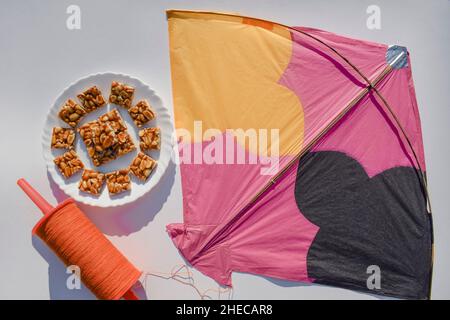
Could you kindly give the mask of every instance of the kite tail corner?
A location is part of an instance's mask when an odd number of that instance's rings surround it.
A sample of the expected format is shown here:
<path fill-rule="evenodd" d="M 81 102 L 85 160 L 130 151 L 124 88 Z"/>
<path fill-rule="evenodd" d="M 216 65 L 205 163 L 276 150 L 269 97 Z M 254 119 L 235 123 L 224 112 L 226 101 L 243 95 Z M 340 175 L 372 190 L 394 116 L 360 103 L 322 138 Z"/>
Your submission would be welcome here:
<path fill-rule="evenodd" d="M 232 287 L 231 274 L 232 272 L 230 264 L 230 250 L 227 245 L 216 246 L 207 251 L 201 256 L 197 256 L 197 250 L 207 236 L 216 226 L 212 225 L 187 225 L 183 223 L 174 223 L 166 226 L 166 230 L 171 238 L 174 244 L 185 259 L 202 273 L 212 278 L 218 283 L 223 286 Z"/>
<path fill-rule="evenodd" d="M 181 223 L 174 223 L 166 226 L 166 231 L 169 235 L 173 242 L 176 247 L 178 248 L 185 258 L 189 260 L 190 256 L 188 248 L 190 247 L 189 242 L 189 237 L 187 237 L 187 230 L 185 224 Z"/>
<path fill-rule="evenodd" d="M 178 236 L 179 235 L 183 234 L 185 230 L 184 225 L 183 223 L 174 223 L 166 226 L 166 230 L 172 239 Z"/>

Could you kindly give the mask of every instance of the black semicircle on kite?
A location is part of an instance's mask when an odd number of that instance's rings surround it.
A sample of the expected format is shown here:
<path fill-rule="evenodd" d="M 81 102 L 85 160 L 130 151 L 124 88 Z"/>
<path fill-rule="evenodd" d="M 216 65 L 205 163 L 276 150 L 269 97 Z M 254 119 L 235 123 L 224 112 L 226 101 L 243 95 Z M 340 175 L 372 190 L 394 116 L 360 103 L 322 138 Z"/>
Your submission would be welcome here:
<path fill-rule="evenodd" d="M 371 178 L 357 161 L 343 153 L 331 151 L 309 152 L 299 161 L 295 189 L 295 196 L 298 207 L 304 216 L 320 228 L 308 252 L 307 261 L 308 275 L 319 283 L 401 298 L 428 299 L 431 265 L 431 230 L 424 197 L 416 170 L 410 167 L 397 167 L 389 169 Z M 378 266 L 380 270 L 380 288 L 368 289 L 367 282 L 370 275 L 366 269 L 370 266 Z"/>

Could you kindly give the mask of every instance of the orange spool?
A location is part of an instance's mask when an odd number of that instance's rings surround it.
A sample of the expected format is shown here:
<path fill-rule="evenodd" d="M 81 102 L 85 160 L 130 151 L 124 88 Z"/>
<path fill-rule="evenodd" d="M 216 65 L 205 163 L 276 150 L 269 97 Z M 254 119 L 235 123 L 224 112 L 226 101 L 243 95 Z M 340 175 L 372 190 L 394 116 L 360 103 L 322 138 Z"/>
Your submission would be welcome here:
<path fill-rule="evenodd" d="M 138 280 L 142 273 L 133 265 L 127 259 L 97 228 L 78 207 L 73 199 L 67 199 L 54 208 L 35 190 L 23 179 L 19 179 L 17 183 L 41 210 L 45 216 L 33 227 L 33 233 L 43 240 L 49 247 L 66 265 L 76 265 L 80 268 L 82 281 L 98 299 L 114 300 L 122 298 L 129 299 L 138 299 L 131 289 Z"/>

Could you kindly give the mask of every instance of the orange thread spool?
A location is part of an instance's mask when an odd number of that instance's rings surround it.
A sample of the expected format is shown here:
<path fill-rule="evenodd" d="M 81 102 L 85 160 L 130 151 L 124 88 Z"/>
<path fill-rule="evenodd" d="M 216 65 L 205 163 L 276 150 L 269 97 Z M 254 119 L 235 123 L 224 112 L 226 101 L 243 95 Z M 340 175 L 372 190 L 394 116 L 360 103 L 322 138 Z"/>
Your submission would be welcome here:
<path fill-rule="evenodd" d="M 138 299 L 130 289 L 138 280 L 142 272 L 132 265 L 127 259 L 97 228 L 78 207 L 73 199 L 67 199 L 54 208 L 33 189 L 24 179 L 19 179 L 18 184 L 44 213 L 44 217 L 39 221 L 33 229 L 33 234 L 38 235 L 66 265 L 77 265 L 81 271 L 81 281 L 100 299 L 109 299 L 113 300 L 122 298 L 129 299 Z"/>

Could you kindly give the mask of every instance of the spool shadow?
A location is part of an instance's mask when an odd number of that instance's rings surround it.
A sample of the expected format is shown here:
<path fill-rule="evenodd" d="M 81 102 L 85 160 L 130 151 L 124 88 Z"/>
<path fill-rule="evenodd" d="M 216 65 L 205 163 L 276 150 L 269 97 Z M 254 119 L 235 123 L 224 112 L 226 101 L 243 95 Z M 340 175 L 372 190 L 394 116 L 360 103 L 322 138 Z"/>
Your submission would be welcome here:
<path fill-rule="evenodd" d="M 67 278 L 71 275 L 66 272 L 66 266 L 61 261 L 46 245 L 43 241 L 36 236 L 32 236 L 32 245 L 41 256 L 41 257 L 45 259 L 49 265 L 48 273 L 49 275 L 49 291 L 51 300 L 94 300 L 96 299 L 95 295 L 90 292 L 90 290 L 81 283 L 80 289 L 69 289 L 66 285 Z M 139 298 L 141 300 L 147 300 L 148 298 L 146 293 L 141 283 L 139 281 L 132 287 L 134 292 Z"/>
<path fill-rule="evenodd" d="M 67 289 L 66 282 L 70 274 L 66 274 L 66 268 L 56 255 L 36 236 L 32 236 L 32 245 L 47 262 L 49 266 L 48 271 L 50 300 L 92 300 L 96 298 L 82 283 L 80 289 Z"/>
<path fill-rule="evenodd" d="M 151 222 L 167 200 L 171 192 L 175 180 L 176 166 L 171 160 L 164 174 L 158 184 L 147 194 L 133 202 L 119 207 L 103 208 L 90 206 L 85 204 L 77 203 L 80 208 L 99 229 L 102 233 L 112 236 L 124 236 L 138 231 Z M 60 202 L 68 198 L 54 181 L 49 173 L 46 174 L 48 178 L 52 192 L 56 199 Z"/>

